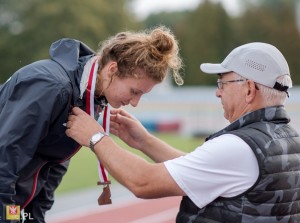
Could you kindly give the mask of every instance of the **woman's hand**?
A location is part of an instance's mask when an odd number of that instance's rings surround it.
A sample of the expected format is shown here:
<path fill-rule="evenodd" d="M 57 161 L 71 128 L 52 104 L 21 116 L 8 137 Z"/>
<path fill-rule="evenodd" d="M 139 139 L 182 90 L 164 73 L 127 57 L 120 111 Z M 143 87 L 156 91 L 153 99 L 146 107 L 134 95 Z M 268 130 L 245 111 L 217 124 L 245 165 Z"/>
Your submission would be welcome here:
<path fill-rule="evenodd" d="M 69 115 L 67 124 L 66 125 L 67 129 L 66 131 L 66 135 L 72 138 L 80 144 L 80 145 L 89 147 L 91 137 L 97 132 L 101 132 L 105 131 L 103 129 L 96 120 L 78 107 L 73 107 L 71 115 Z"/>

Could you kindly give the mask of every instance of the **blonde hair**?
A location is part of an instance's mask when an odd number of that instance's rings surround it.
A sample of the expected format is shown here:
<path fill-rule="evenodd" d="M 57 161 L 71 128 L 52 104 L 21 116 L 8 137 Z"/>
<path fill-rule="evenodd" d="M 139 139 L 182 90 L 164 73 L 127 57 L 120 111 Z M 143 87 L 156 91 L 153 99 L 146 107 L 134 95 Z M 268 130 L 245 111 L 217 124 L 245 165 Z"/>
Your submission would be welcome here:
<path fill-rule="evenodd" d="M 99 67 L 102 68 L 110 61 L 115 61 L 118 65 L 118 71 L 116 75 L 121 78 L 130 77 L 140 78 L 136 72 L 134 72 L 137 68 L 141 69 L 154 81 L 159 83 L 163 81 L 169 72 L 172 72 L 176 84 L 181 85 L 183 84 L 183 80 L 180 74 L 183 65 L 179 53 L 178 43 L 171 31 L 163 25 L 152 30 L 146 30 L 142 32 L 137 32 L 137 33 L 128 31 L 119 33 L 116 35 L 102 42 L 98 51 L 99 58 Z"/>

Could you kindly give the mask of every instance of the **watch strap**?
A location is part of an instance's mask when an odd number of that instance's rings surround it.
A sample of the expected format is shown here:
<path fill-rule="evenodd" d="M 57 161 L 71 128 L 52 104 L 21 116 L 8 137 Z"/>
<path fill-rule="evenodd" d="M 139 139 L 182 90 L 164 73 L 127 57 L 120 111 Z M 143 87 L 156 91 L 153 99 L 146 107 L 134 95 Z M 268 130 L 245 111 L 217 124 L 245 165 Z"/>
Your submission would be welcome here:
<path fill-rule="evenodd" d="M 97 143 L 101 141 L 103 137 L 108 136 L 108 134 L 104 132 L 97 132 L 99 133 L 95 133 L 92 137 L 90 141 L 90 146 L 89 146 L 93 153 L 94 152 L 95 153 L 94 147 Z M 92 139 L 96 134 L 100 134 L 101 137 L 95 142 L 94 143 Z"/>

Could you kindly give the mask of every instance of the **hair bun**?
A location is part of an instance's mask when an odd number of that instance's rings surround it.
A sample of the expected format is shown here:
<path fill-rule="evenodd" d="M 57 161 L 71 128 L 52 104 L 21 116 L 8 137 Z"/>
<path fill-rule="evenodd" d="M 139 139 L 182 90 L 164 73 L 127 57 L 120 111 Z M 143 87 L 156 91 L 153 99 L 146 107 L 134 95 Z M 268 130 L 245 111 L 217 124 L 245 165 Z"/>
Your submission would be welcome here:
<path fill-rule="evenodd" d="M 173 36 L 169 34 L 170 30 L 168 30 L 165 28 L 163 29 L 156 29 L 152 31 L 150 35 L 150 39 L 151 45 L 153 45 L 160 53 L 164 54 L 169 52 L 174 48 L 177 46 L 175 40 Z M 175 48 L 174 50 L 176 50 Z"/>
<path fill-rule="evenodd" d="M 118 73 L 119 77 L 130 77 L 137 74 L 136 69 L 138 68 L 144 71 L 148 77 L 157 82 L 162 82 L 169 72 L 171 72 L 175 82 L 179 85 L 183 85 L 183 80 L 178 72 L 182 67 L 182 61 L 179 55 L 179 50 L 178 43 L 170 30 L 164 26 L 160 26 L 150 30 L 146 30 L 143 32 L 136 33 L 128 31 L 119 33 L 115 36 L 110 38 L 102 43 L 102 45 L 98 53 L 100 57 L 100 66 L 103 67 L 110 61 L 116 61 L 118 65 Z"/>

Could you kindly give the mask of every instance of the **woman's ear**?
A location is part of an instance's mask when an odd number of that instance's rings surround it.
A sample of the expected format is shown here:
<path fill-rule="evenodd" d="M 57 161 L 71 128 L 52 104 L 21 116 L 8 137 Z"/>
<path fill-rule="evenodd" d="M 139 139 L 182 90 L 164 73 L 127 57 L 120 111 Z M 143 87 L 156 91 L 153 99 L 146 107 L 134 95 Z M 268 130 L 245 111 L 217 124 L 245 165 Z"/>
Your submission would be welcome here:
<path fill-rule="evenodd" d="M 117 73 L 118 69 L 117 62 L 113 61 L 112 61 L 108 63 L 107 66 L 107 73 L 108 77 L 112 77 L 113 75 Z"/>

